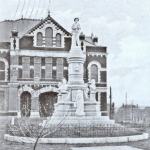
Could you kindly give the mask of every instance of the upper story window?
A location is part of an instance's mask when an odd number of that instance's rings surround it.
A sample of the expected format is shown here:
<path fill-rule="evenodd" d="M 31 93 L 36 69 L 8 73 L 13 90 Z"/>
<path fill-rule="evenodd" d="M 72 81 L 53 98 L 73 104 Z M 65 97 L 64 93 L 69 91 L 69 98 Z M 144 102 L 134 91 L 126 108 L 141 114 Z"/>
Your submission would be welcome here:
<path fill-rule="evenodd" d="M 30 78 L 30 57 L 22 57 L 22 78 L 26 79 L 24 78 Z"/>
<path fill-rule="evenodd" d="M 37 46 L 42 47 L 63 47 L 64 45 L 64 35 L 62 31 L 53 29 L 53 27 L 48 26 L 44 28 L 39 30 L 36 33 L 35 31 L 34 37 L 34 41 L 33 43 L 35 47 L 39 47 Z"/>
<path fill-rule="evenodd" d="M 53 46 L 53 32 L 52 28 L 48 27 L 47 29 L 46 27 L 45 34 L 45 42 L 46 46 Z"/>
<path fill-rule="evenodd" d="M 8 61 L 4 58 L 0 57 L 0 81 L 7 81 L 8 73 Z"/>
<path fill-rule="evenodd" d="M 93 64 L 91 67 L 91 79 L 95 79 L 95 82 L 98 82 L 98 69 L 97 65 Z"/>
<path fill-rule="evenodd" d="M 61 34 L 57 33 L 56 36 L 56 47 L 61 47 Z"/>
<path fill-rule="evenodd" d="M 41 32 L 38 32 L 37 35 L 37 46 L 42 46 L 42 41 L 43 37 Z"/>
<path fill-rule="evenodd" d="M 4 62 L 0 61 L 0 80 L 5 80 L 5 66 Z"/>
<path fill-rule="evenodd" d="M 62 79 L 64 74 L 63 75 L 64 68 L 63 70 L 64 66 L 63 68 L 64 59 L 62 58 L 57 58 L 57 62 L 56 66 L 57 70 L 56 73 L 57 71 L 56 78 L 58 79 Z"/>

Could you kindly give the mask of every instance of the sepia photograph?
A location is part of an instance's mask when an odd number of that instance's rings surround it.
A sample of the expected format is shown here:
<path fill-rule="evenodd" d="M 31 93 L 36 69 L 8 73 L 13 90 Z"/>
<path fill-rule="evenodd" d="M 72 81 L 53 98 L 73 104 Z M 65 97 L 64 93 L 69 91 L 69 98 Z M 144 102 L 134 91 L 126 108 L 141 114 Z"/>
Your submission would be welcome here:
<path fill-rule="evenodd" d="M 42 0 L 0 0 L 0 146 L 0 150 L 150 150 L 150 47 L 150 1 L 146 0 Z"/>

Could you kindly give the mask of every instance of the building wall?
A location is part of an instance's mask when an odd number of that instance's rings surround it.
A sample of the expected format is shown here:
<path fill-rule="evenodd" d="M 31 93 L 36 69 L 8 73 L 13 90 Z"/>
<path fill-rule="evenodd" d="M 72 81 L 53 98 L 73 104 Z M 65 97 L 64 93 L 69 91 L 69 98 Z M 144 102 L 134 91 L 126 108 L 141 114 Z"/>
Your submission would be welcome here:
<path fill-rule="evenodd" d="M 102 111 L 102 115 L 105 116 L 107 116 L 107 51 L 106 47 L 94 46 L 87 46 L 86 49 L 86 63 L 85 72 L 87 76 L 86 81 L 90 82 L 92 78 L 91 75 L 93 72 L 91 71 L 91 67 L 92 65 L 96 65 L 98 68 L 98 79 L 96 83 L 96 85 L 98 93 L 98 100 L 100 103 L 101 104 L 100 109 Z"/>
<path fill-rule="evenodd" d="M 8 110 L 8 85 L 0 85 L 0 112 L 7 112 Z"/>
<path fill-rule="evenodd" d="M 134 106 L 130 105 L 124 105 L 120 107 L 115 115 L 115 122 L 119 123 L 120 122 L 125 122 L 140 123 L 145 123 L 145 122 L 149 124 L 150 122 L 150 117 L 149 115 L 150 109 L 149 107 L 141 108 L 137 106 L 133 105 Z"/>

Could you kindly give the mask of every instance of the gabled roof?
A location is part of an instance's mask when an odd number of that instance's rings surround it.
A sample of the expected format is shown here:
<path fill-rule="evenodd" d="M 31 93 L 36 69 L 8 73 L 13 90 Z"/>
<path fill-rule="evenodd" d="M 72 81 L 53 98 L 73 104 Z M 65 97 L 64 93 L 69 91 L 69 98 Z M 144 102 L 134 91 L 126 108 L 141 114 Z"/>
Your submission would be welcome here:
<path fill-rule="evenodd" d="M 25 19 L 21 18 L 23 19 L 13 20 L 7 20 L 0 22 L 0 42 L 10 42 L 11 32 L 14 27 L 17 28 L 18 32 L 18 35 L 20 38 L 32 28 L 40 22 L 42 21 L 39 19 Z"/>
<path fill-rule="evenodd" d="M 62 30 L 67 36 L 71 36 L 71 33 L 69 32 L 65 29 L 58 23 L 49 15 L 47 17 L 35 26 L 30 30 L 26 33 L 29 34 L 31 34 L 33 32 L 37 29 L 39 28 L 46 22 L 50 23 L 51 22 L 55 25 L 56 25 L 58 29 Z"/>

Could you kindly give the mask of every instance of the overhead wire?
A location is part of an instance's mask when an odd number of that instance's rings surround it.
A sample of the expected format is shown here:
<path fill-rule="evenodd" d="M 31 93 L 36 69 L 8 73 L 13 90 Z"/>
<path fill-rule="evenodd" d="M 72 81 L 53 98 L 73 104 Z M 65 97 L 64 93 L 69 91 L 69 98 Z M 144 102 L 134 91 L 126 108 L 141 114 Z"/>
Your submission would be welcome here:
<path fill-rule="evenodd" d="M 22 15 L 19 17 L 23 19 L 23 11 L 25 6 L 26 0 L 24 0 L 23 3 L 23 4 L 20 15 Z M 20 27 L 21 29 L 19 30 L 23 32 L 24 24 L 24 20 L 20 21 L 21 26 Z M 18 21 L 18 23 L 19 23 L 19 22 Z M 17 24 L 17 26 L 18 26 L 18 25 Z"/>
<path fill-rule="evenodd" d="M 39 0 L 38 8 L 35 14 L 35 18 L 34 16 L 35 19 L 38 12 L 40 5 L 40 1 L 42 0 Z"/>
<path fill-rule="evenodd" d="M 20 0 L 19 0 L 16 11 L 14 17 L 14 21 L 19 7 L 20 5 Z"/>
<path fill-rule="evenodd" d="M 30 4 L 31 0 L 29 0 L 28 6 L 24 17 L 26 17 L 26 15 L 27 15 Z"/>
<path fill-rule="evenodd" d="M 19 18 L 23 17 L 23 13 L 22 15 L 25 4 L 26 1 L 24 0 L 23 5 L 21 12 L 21 17 Z"/>
<path fill-rule="evenodd" d="M 44 2 L 41 14 L 43 17 L 43 13 L 45 6 L 45 0 L 44 1 Z"/>
<path fill-rule="evenodd" d="M 33 5 L 29 18 L 31 18 L 31 16 L 33 12 L 35 5 L 35 0 L 34 0 Z"/>
<path fill-rule="evenodd" d="M 31 0 L 29 0 L 28 6 L 25 14 L 25 18 L 27 18 L 27 16 L 30 4 Z M 28 25 L 29 25 L 30 21 L 29 23 L 29 18 L 28 20 Z M 29 26 L 28 27 L 27 25 L 27 27 L 29 31 Z"/>
<path fill-rule="evenodd" d="M 12 28 L 14 28 L 14 23 L 16 16 L 16 15 L 18 11 L 18 9 L 20 5 L 20 0 L 19 0 L 16 11 L 14 15 L 13 23 L 12 24 Z"/>

